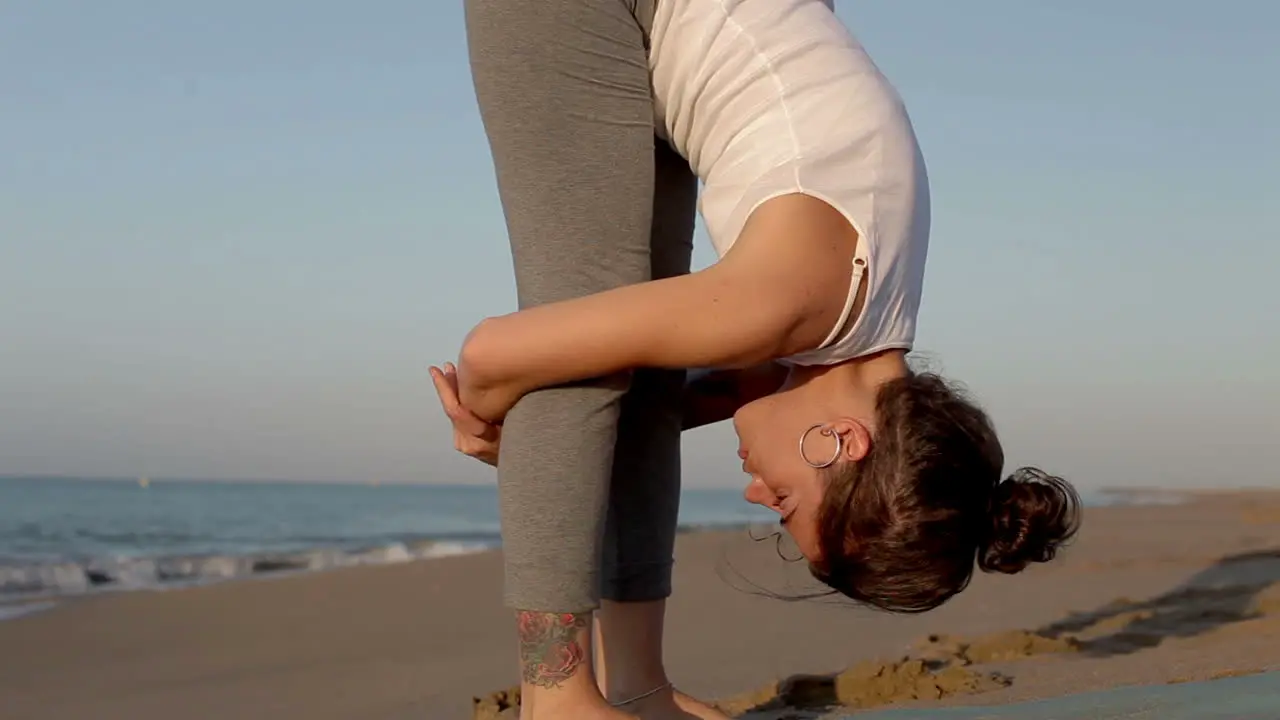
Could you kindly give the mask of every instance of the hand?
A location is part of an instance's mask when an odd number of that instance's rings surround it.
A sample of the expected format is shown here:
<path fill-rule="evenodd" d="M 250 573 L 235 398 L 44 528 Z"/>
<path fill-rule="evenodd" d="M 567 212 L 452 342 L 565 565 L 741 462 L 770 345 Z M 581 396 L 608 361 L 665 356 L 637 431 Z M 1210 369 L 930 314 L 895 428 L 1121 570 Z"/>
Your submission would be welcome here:
<path fill-rule="evenodd" d="M 457 370 L 453 363 L 446 363 L 443 369 L 432 366 L 429 371 L 443 408 L 454 428 L 454 441 L 455 449 L 464 454 L 496 467 L 498 462 L 501 433 L 501 426 L 486 422 L 475 415 L 460 403 L 459 396 Z"/>
<path fill-rule="evenodd" d="M 471 414 L 485 422 L 494 425 L 501 424 L 507 413 L 525 393 L 534 387 L 521 388 L 517 380 L 504 370 L 509 370 L 509 356 L 505 354 L 510 350 L 494 340 L 501 337 L 490 330 L 484 330 L 492 326 L 483 322 L 472 329 L 464 341 L 459 354 L 458 366 L 454 370 L 456 380 L 455 387 L 459 401 Z"/>

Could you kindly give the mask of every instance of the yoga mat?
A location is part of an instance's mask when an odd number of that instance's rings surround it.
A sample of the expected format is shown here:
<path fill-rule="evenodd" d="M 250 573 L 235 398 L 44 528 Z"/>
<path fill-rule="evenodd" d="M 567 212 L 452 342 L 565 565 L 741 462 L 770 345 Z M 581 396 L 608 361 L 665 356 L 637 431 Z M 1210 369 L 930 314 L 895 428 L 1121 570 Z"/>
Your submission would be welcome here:
<path fill-rule="evenodd" d="M 1280 716 L 1280 671 L 1249 676 L 1225 678 L 1211 681 L 1166 685 L 1129 687 L 996 707 L 972 707 L 923 710 L 909 709 L 871 711 L 844 716 L 849 720 L 1277 720 Z"/>

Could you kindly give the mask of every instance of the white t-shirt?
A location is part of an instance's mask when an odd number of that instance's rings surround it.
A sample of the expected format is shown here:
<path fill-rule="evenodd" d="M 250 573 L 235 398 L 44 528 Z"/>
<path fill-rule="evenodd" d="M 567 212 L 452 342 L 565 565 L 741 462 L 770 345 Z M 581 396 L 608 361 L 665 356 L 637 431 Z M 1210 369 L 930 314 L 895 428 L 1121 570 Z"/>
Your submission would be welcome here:
<path fill-rule="evenodd" d="M 785 359 L 803 365 L 833 364 L 885 349 L 912 347 L 925 267 L 930 222 L 929 183 L 914 132 L 900 97 L 833 10 L 831 0 L 658 0 L 651 35 L 650 59 L 657 132 L 687 159 L 704 185 L 698 205 L 715 249 L 722 257 L 733 244 L 753 210 L 772 197 L 801 192 L 825 201 L 843 214 L 860 234 L 852 284 L 843 317 L 820 348 Z M 870 284 L 861 314 L 855 319 L 847 319 L 860 282 Z"/>

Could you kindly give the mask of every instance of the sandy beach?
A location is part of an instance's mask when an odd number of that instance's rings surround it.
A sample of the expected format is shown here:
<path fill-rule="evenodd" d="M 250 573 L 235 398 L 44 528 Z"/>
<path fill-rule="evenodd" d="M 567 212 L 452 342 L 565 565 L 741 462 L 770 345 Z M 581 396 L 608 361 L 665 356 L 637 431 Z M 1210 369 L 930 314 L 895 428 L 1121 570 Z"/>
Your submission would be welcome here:
<path fill-rule="evenodd" d="M 1089 509 L 1080 539 L 1058 561 L 1014 577 L 979 576 L 965 593 L 934 613 L 910 617 L 884 615 L 836 600 L 781 601 L 753 593 L 756 586 L 785 596 L 818 589 L 801 566 L 780 560 L 772 542 L 753 542 L 743 531 L 690 533 L 679 538 L 675 595 L 670 604 L 667 650 L 673 680 L 687 692 L 714 699 L 742 717 L 772 720 L 844 716 L 869 707 L 1000 703 L 1124 685 L 1177 683 L 1280 668 L 1280 492 L 1199 493 L 1183 504 Z M 482 554 L 167 591 L 99 595 L 0 624 L 0 716 L 9 720 L 200 720 L 208 718 L 409 719 L 449 720 L 499 714 L 493 695 L 515 682 L 512 618 L 500 605 L 500 556 Z"/>

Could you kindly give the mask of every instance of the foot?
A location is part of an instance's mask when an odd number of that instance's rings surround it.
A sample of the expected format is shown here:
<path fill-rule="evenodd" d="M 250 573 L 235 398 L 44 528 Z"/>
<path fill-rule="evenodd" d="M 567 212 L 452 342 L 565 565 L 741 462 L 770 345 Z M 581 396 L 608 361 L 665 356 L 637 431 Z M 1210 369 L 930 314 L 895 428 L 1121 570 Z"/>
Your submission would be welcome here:
<path fill-rule="evenodd" d="M 676 689 L 674 693 L 675 704 L 684 712 L 701 720 L 730 720 L 730 716 L 715 708 L 710 704 L 692 697 Z"/>
<path fill-rule="evenodd" d="M 705 703 L 678 691 L 668 690 L 628 705 L 625 709 L 636 714 L 642 720 L 729 720 L 728 716 Z"/>
<path fill-rule="evenodd" d="M 646 720 L 641 717 L 607 706 L 579 707 L 559 707 L 552 711 L 544 713 L 540 712 L 520 715 L 520 720 L 564 720 L 568 718 L 587 720 Z"/>

